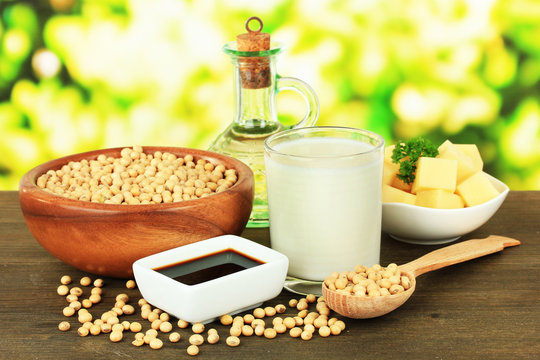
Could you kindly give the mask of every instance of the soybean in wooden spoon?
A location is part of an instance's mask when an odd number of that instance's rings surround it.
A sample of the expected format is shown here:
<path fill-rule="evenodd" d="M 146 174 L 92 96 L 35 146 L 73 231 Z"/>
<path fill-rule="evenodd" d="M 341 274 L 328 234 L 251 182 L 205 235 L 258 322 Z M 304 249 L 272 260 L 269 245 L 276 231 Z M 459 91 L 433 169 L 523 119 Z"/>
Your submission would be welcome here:
<path fill-rule="evenodd" d="M 331 309 L 344 316 L 359 319 L 373 318 L 384 315 L 394 310 L 406 302 L 413 293 L 416 285 L 416 277 L 431 271 L 501 251 L 507 247 L 519 245 L 520 241 L 507 237 L 492 235 L 484 239 L 477 239 L 465 241 L 436 250 L 408 263 L 398 266 L 402 274 L 409 277 L 411 284 L 410 288 L 403 292 L 391 295 L 374 297 L 361 297 L 338 293 L 327 288 L 323 282 L 322 290 L 326 303 Z"/>

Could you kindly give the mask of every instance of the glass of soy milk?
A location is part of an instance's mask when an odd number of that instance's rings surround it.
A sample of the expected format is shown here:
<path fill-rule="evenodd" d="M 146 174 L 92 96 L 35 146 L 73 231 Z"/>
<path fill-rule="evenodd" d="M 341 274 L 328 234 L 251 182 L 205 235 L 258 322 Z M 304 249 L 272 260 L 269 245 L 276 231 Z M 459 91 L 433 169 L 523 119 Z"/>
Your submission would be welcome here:
<path fill-rule="evenodd" d="M 287 130 L 271 136 L 265 140 L 265 162 L 268 198 L 271 247 L 289 257 L 288 277 L 284 288 L 297 293 L 321 294 L 321 283 L 331 272 L 349 270 L 360 264 L 368 266 L 379 263 L 380 249 L 382 202 L 381 198 L 384 149 L 384 139 L 371 131 L 341 127 L 309 127 Z"/>

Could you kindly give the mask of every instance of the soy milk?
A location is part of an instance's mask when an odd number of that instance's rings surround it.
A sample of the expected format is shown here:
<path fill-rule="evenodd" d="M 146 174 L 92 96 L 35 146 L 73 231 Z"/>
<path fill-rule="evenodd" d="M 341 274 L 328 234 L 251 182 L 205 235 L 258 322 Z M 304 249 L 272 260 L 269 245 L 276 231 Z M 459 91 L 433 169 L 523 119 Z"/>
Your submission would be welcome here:
<path fill-rule="evenodd" d="M 321 281 L 333 271 L 339 272 L 350 269 L 359 264 L 370 266 L 379 262 L 381 225 L 381 192 L 383 160 L 383 145 L 377 149 L 372 145 L 356 140 L 337 138 L 316 137 L 287 140 L 272 147 L 276 152 L 265 153 L 265 158 L 269 207 L 271 247 L 289 257 L 289 275 L 303 279 Z"/>

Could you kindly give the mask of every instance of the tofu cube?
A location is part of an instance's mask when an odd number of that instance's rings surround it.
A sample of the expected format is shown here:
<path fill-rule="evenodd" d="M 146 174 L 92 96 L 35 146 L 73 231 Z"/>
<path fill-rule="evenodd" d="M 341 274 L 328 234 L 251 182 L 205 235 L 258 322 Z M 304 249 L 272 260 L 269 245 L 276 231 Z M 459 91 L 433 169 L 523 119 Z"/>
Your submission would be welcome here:
<path fill-rule="evenodd" d="M 446 190 L 452 193 L 455 192 L 457 175 L 457 160 L 451 159 L 434 158 L 426 157 L 420 157 L 417 162 L 416 176 L 412 186 L 411 192 L 416 195 L 417 191 L 439 189 Z"/>
<path fill-rule="evenodd" d="M 474 171 L 476 172 L 478 171 L 482 171 L 483 167 L 483 161 L 477 146 L 474 144 L 454 144 L 455 148 L 456 147 L 464 153 L 471 159 Z"/>
<path fill-rule="evenodd" d="M 473 206 L 481 204 L 494 198 L 499 195 L 499 191 L 495 188 L 484 172 L 477 172 L 457 186 L 456 193 L 462 197 L 467 207 Z"/>
<path fill-rule="evenodd" d="M 472 159 L 457 147 L 453 144 L 447 140 L 439 148 L 439 154 L 436 158 L 457 160 L 457 185 L 463 181 L 479 170 L 474 170 Z"/>
<path fill-rule="evenodd" d="M 455 209 L 464 207 L 464 203 L 463 199 L 459 196 L 455 194 L 445 190 L 438 190 L 424 190 L 417 193 L 416 201 L 416 205 L 425 207 L 443 209 Z"/>
<path fill-rule="evenodd" d="M 451 141 L 447 140 L 445 140 L 438 148 L 439 154 L 445 151 L 447 146 L 453 144 Z"/>
<path fill-rule="evenodd" d="M 383 185 L 382 194 L 383 199 L 383 203 L 397 202 L 401 203 L 405 203 L 415 205 L 416 199 L 416 195 L 411 194 L 407 192 L 394 188 L 388 185 Z"/>
<path fill-rule="evenodd" d="M 393 179 L 392 183 L 390 185 L 393 187 L 404 191 L 411 192 L 412 187 L 412 183 L 408 184 L 396 176 Z"/>
<path fill-rule="evenodd" d="M 400 163 L 394 163 L 391 158 L 394 147 L 395 149 L 395 145 L 390 146 L 385 148 L 385 155 L 383 175 L 383 184 L 391 185 L 391 186 L 405 191 L 410 192 L 412 184 L 408 184 L 399 179 L 396 175 L 399 173 Z"/>
<path fill-rule="evenodd" d="M 386 162 L 384 162 L 383 169 L 383 184 L 390 185 L 391 185 L 396 175 L 399 170 L 399 168 L 398 164 L 389 164 Z"/>

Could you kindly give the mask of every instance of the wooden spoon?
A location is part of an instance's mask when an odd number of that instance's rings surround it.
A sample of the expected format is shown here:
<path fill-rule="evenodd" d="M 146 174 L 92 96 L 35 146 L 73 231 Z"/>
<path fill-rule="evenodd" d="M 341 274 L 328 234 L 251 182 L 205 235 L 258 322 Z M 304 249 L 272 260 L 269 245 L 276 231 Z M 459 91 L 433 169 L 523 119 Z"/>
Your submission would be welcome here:
<path fill-rule="evenodd" d="M 399 266 L 401 274 L 409 277 L 411 285 L 409 289 L 403 292 L 391 295 L 374 297 L 361 297 L 339 293 L 329 289 L 323 282 L 322 291 L 327 305 L 333 310 L 342 315 L 350 318 L 363 319 L 376 317 L 384 315 L 394 310 L 406 302 L 413 293 L 416 285 L 416 277 L 427 272 L 501 251 L 506 247 L 519 245 L 520 241 L 506 237 L 493 235 L 483 239 L 469 240 L 436 250 L 408 263 Z"/>

